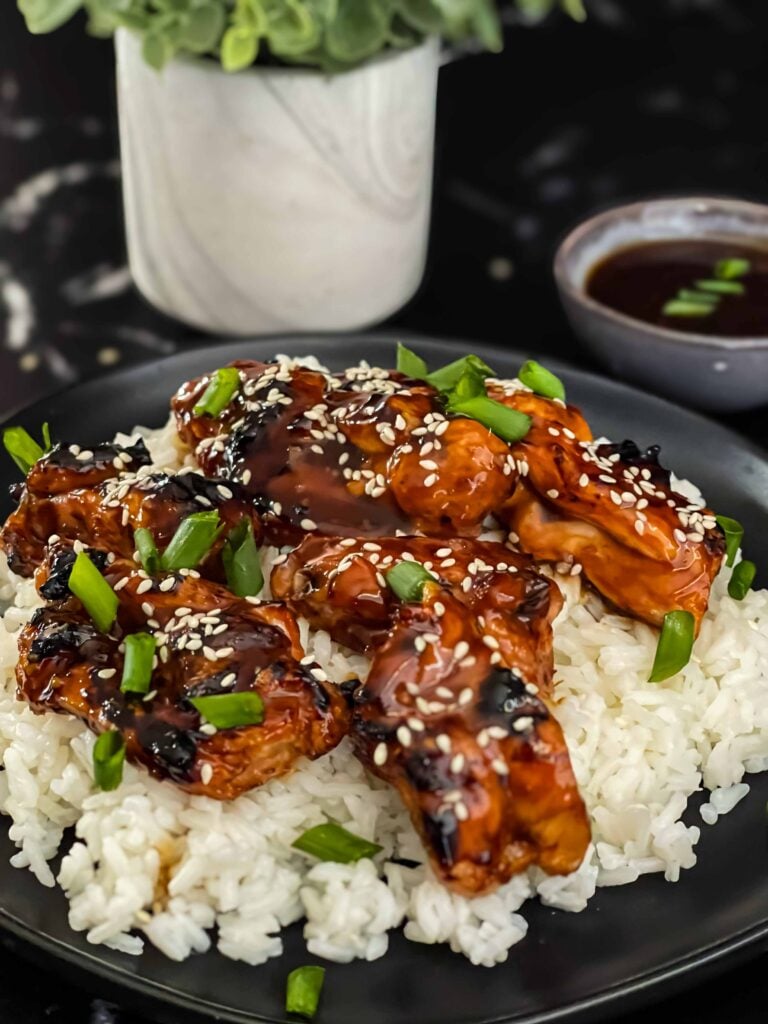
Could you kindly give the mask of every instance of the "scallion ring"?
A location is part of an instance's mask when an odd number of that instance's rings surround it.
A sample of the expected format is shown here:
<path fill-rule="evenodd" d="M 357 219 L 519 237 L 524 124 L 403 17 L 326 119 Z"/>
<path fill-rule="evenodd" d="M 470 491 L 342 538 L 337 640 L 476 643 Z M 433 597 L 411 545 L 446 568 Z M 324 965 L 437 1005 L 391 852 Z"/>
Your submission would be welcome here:
<path fill-rule="evenodd" d="M 756 567 L 753 562 L 746 560 L 742 560 L 734 568 L 728 584 L 728 595 L 735 600 L 742 601 L 751 588 L 756 575 Z"/>
<path fill-rule="evenodd" d="M 720 260 L 715 264 L 714 271 L 715 277 L 721 280 L 733 280 L 747 275 L 751 269 L 751 264 L 750 260 L 743 258 L 726 258 Z"/>
<path fill-rule="evenodd" d="M 227 407 L 238 390 L 240 385 L 240 376 L 237 367 L 225 367 L 215 371 L 208 386 L 197 404 L 193 408 L 194 415 L 198 416 L 207 415 L 215 418 Z"/>
<path fill-rule="evenodd" d="M 260 725 L 264 719 L 264 701 L 258 693 L 251 691 L 239 692 L 188 698 L 190 702 L 207 722 L 219 729 L 225 729 L 256 725 Z"/>
<path fill-rule="evenodd" d="M 141 632 L 125 636 L 125 649 L 123 673 L 120 687 L 122 692 L 145 694 L 149 692 L 156 647 L 156 638 L 146 632 Z"/>
<path fill-rule="evenodd" d="M 398 372 L 402 373 L 410 378 L 420 380 L 426 378 L 428 374 L 428 367 L 426 362 L 422 358 L 402 344 L 398 342 L 397 349 L 397 355 L 396 368 Z"/>
<path fill-rule="evenodd" d="M 304 832 L 291 846 L 320 860 L 342 863 L 352 863 L 364 858 L 372 857 L 382 850 L 381 846 L 358 836 L 333 822 L 326 822 Z"/>
<path fill-rule="evenodd" d="M 148 528 L 139 527 L 134 532 L 134 543 L 139 556 L 140 562 L 144 570 L 150 575 L 155 575 L 161 570 L 161 559 L 152 533 Z"/>
<path fill-rule="evenodd" d="M 22 473 L 26 476 L 32 467 L 44 455 L 44 450 L 24 428 L 19 426 L 14 426 L 3 429 L 3 443 L 6 450 Z"/>
<path fill-rule="evenodd" d="M 662 315 L 669 317 L 705 317 L 711 315 L 715 308 L 715 305 L 697 301 L 683 301 L 678 299 L 674 299 L 667 302 L 662 309 Z"/>
<path fill-rule="evenodd" d="M 229 589 L 239 597 L 257 596 L 265 585 L 258 547 L 255 540 L 251 518 L 246 517 L 229 533 L 222 550 L 222 559 Z"/>
<path fill-rule="evenodd" d="M 450 411 L 455 414 L 476 420 L 501 439 L 510 444 L 517 443 L 527 435 L 531 427 L 531 418 L 526 414 L 514 409 L 486 396 L 480 396 L 463 401 L 449 404 Z"/>
<path fill-rule="evenodd" d="M 483 380 L 494 375 L 494 371 L 481 359 L 474 355 L 468 355 L 429 374 L 425 380 L 440 392 L 449 392 L 453 390 L 463 375 L 469 372 Z"/>
<path fill-rule="evenodd" d="M 400 600 L 407 603 L 422 601 L 425 584 L 430 583 L 437 583 L 436 578 L 419 563 L 414 561 L 402 561 L 386 572 L 385 577 L 387 584 Z"/>
<path fill-rule="evenodd" d="M 195 568 L 208 553 L 215 542 L 222 528 L 218 511 L 213 510 L 190 515 L 182 521 L 161 558 L 161 568 L 166 571 Z"/>
<path fill-rule="evenodd" d="M 122 734 L 115 730 L 111 730 L 100 734 L 95 743 L 92 752 L 95 785 L 103 791 L 112 791 L 118 788 L 122 780 L 125 756 L 125 743 Z"/>
<path fill-rule="evenodd" d="M 325 977 L 325 968 L 310 965 L 297 968 L 288 974 L 286 993 L 286 1011 L 309 1019 L 313 1018 L 317 1011 Z"/>
<path fill-rule="evenodd" d="M 695 620 L 693 614 L 687 611 L 671 611 L 665 615 L 649 680 L 655 683 L 664 681 L 673 676 L 685 667 L 690 660 L 695 636 Z"/>
<path fill-rule="evenodd" d="M 720 295 L 744 295 L 746 290 L 744 285 L 737 281 L 708 279 L 695 281 L 695 286 L 700 291 Z"/>
<path fill-rule="evenodd" d="M 565 401 L 566 392 L 562 381 L 554 374 L 535 360 L 528 360 L 521 368 L 518 374 L 518 379 L 536 394 L 545 397 Z"/>
<path fill-rule="evenodd" d="M 726 563 L 729 568 L 733 565 L 737 554 L 742 542 L 744 534 L 744 529 L 741 523 L 734 519 L 724 516 L 718 515 L 716 518 L 717 523 L 725 535 L 726 547 Z"/>
<path fill-rule="evenodd" d="M 86 552 L 78 552 L 71 571 L 68 585 L 71 592 L 80 600 L 96 626 L 102 632 L 107 633 L 114 623 L 119 605 L 117 594 L 95 566 Z"/>

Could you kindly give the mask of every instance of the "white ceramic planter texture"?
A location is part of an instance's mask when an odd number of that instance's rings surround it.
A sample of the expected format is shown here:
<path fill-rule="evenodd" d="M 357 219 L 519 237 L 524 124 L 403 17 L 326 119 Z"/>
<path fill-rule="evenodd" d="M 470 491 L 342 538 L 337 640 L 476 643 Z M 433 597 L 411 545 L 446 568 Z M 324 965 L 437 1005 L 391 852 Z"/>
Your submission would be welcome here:
<path fill-rule="evenodd" d="M 418 287 L 424 270 L 431 203 L 438 51 L 435 39 L 409 51 L 387 55 L 357 70 L 333 77 L 302 69 L 260 68 L 228 76 L 211 61 L 178 58 L 160 74 L 143 63 L 138 39 L 123 29 L 117 34 L 118 86 L 125 211 L 130 266 L 136 284 L 147 299 L 164 312 L 205 330 L 240 334 L 354 328 L 381 320 L 406 302 Z"/>

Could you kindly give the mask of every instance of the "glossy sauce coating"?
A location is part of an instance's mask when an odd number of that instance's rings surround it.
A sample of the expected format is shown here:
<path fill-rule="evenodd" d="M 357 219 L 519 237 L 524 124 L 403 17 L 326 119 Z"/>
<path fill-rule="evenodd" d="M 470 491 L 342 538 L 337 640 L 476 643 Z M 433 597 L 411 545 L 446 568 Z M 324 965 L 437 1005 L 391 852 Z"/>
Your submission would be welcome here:
<path fill-rule="evenodd" d="M 562 604 L 557 587 L 535 573 L 526 559 L 512 555 L 503 545 L 468 541 L 442 542 L 412 538 L 369 543 L 310 538 L 272 573 L 273 592 L 339 641 L 352 643 L 373 658 L 369 675 L 356 693 L 352 735 L 357 753 L 370 770 L 397 788 L 425 845 L 436 873 L 447 886 L 467 896 L 489 891 L 534 862 L 550 873 L 568 873 L 580 865 L 591 836 L 587 817 L 575 783 L 563 734 L 542 697 L 549 692 L 552 675 L 551 622 Z M 431 568 L 441 582 L 427 584 L 422 602 L 405 604 L 394 597 L 380 574 L 407 554 Z"/>
<path fill-rule="evenodd" d="M 285 606 L 240 600 L 221 586 L 202 579 L 194 572 L 172 574 L 151 580 L 131 561 L 108 560 L 104 552 L 90 550 L 90 557 L 117 591 L 120 602 L 116 624 L 109 634 L 99 633 L 78 600 L 68 592 L 68 578 L 74 560 L 71 548 L 56 545 L 37 575 L 38 588 L 52 603 L 38 610 L 19 638 L 18 693 L 38 711 L 54 710 L 76 715 L 96 732 L 117 728 L 125 738 L 128 758 L 145 766 L 157 777 L 169 779 L 190 792 L 228 800 L 292 769 L 299 757 L 318 757 L 334 747 L 348 730 L 349 713 L 346 699 L 302 650 L 294 617 Z M 187 698 L 250 691 L 260 694 L 266 714 L 261 724 L 211 731 Z M 121 693 L 124 636 L 143 630 L 157 637 L 157 659 L 148 696 Z"/>

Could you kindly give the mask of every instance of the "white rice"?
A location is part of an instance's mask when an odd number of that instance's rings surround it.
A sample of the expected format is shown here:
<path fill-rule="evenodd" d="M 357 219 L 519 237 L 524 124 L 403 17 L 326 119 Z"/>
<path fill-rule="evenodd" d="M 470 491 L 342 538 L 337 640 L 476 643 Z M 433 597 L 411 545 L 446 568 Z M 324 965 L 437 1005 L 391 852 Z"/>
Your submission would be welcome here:
<path fill-rule="evenodd" d="M 580 577 L 557 576 L 567 602 L 555 626 L 556 694 L 576 774 L 591 815 L 594 841 L 580 870 L 567 878 L 548 877 L 535 870 L 516 878 L 493 895 L 470 900 L 451 894 L 432 877 L 417 837 L 394 791 L 366 774 L 345 742 L 330 754 L 229 804 L 189 796 L 127 764 L 123 785 L 113 794 L 93 790 L 91 763 L 92 734 L 73 719 L 53 714 L 37 716 L 14 696 L 15 635 L 39 602 L 32 583 L 14 576 L 0 565 L 0 599 L 9 605 L 0 627 L 0 810 L 11 818 L 10 835 L 18 849 L 11 863 L 31 870 L 44 886 L 60 885 L 69 899 L 69 923 L 91 941 L 138 955 L 147 940 L 175 961 L 211 947 L 213 926 L 221 954 L 256 966 L 282 953 L 281 929 L 302 919 L 308 951 L 331 960 L 376 959 L 387 952 L 389 931 L 401 925 L 412 942 L 445 943 L 478 965 L 502 963 L 528 928 L 519 908 L 532 896 L 562 910 L 583 911 L 597 886 L 626 884 L 647 873 L 662 872 L 670 882 L 695 865 L 700 829 L 680 821 L 690 796 L 705 787 L 712 792 L 700 815 L 713 824 L 747 794 L 744 774 L 768 768 L 768 591 L 751 592 L 740 604 L 727 596 L 728 569 L 718 578 L 692 661 L 678 676 L 662 685 L 647 683 L 657 636 L 648 626 L 610 612 L 591 594 L 583 602 Z M 351 865 L 315 862 L 290 848 L 302 831 L 329 818 L 384 847 L 378 857 Z M 366 672 L 366 659 L 340 649 L 323 631 L 311 635 L 305 623 L 301 629 L 309 653 L 336 679 Z M 186 463 L 171 426 L 159 431 L 142 430 L 157 465 L 173 469 Z M 77 835 L 55 879 L 48 865 L 72 825 Z M 420 862 L 414 869 L 393 863 L 392 858 Z M 266 571 L 278 551 L 265 551 Z"/>

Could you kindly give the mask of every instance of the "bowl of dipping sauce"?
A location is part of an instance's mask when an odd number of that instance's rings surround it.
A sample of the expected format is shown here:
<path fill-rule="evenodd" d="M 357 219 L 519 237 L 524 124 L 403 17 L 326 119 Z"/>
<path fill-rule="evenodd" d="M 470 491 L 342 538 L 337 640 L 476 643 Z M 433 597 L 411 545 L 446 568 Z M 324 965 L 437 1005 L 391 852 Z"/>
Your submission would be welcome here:
<path fill-rule="evenodd" d="M 732 411 L 768 404 L 768 206 L 728 199 L 697 197 L 640 202 L 607 211 L 579 225 L 562 243 L 555 259 L 555 277 L 563 305 L 575 332 L 616 377 L 632 381 L 668 397 L 709 410 Z"/>

